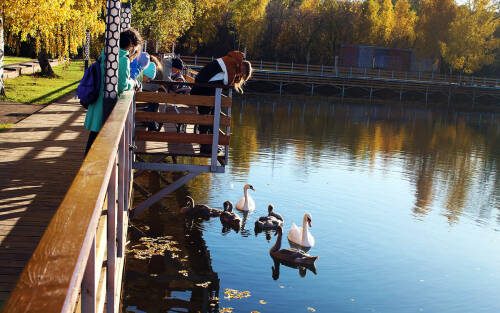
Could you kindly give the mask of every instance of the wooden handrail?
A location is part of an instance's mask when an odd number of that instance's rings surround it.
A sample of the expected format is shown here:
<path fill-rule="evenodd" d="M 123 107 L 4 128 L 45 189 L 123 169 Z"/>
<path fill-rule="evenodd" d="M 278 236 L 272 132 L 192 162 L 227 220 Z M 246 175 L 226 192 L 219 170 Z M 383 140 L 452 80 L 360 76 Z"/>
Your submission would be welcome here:
<path fill-rule="evenodd" d="M 70 313 L 74 312 L 82 280 L 95 235 L 97 224 L 102 211 L 110 178 L 116 167 L 116 159 L 119 143 L 123 139 L 124 129 L 133 99 L 133 92 L 129 91 L 124 93 L 118 101 L 113 111 L 101 130 L 65 196 L 22 274 L 3 311 L 7 313 L 30 312 L 36 313 L 59 312 Z"/>
<path fill-rule="evenodd" d="M 136 92 L 136 101 L 141 102 L 171 103 L 172 104 L 182 104 L 192 106 L 207 106 L 214 107 L 214 103 L 215 97 L 213 96 L 186 95 L 172 93 L 156 92 Z M 221 98 L 221 107 L 230 107 L 232 104 L 232 98 Z"/>
<path fill-rule="evenodd" d="M 135 113 L 136 121 L 139 122 L 152 122 L 173 123 L 190 124 L 209 125 L 213 125 L 214 121 L 214 115 L 179 114 L 171 113 L 147 112 L 143 112 L 139 111 Z M 220 126 L 230 126 L 231 122 L 231 118 L 227 116 L 222 116 L 221 114 Z"/>

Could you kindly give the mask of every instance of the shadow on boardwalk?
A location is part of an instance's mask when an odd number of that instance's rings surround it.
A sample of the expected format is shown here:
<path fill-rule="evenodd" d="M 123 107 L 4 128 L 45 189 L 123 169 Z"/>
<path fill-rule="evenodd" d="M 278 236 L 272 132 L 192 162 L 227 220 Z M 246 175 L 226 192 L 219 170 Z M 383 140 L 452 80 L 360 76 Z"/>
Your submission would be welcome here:
<path fill-rule="evenodd" d="M 6 131 L 0 132 L 0 310 L 14 287 L 24 267 L 29 260 L 39 241 L 69 187 L 83 160 L 84 149 L 88 134 L 83 125 L 85 113 L 77 101 L 69 95 L 26 118 Z"/>

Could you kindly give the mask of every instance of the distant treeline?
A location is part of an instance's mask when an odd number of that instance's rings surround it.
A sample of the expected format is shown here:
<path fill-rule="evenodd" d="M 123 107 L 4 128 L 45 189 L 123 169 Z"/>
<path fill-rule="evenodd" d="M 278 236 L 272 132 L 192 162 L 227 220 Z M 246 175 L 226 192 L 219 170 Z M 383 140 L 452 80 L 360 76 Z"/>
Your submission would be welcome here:
<path fill-rule="evenodd" d="M 419 59 L 433 60 L 441 71 L 450 70 L 487 75 L 500 73 L 500 0 L 460 0 L 461 4 L 451 0 L 133 0 L 132 26 L 138 28 L 146 40 L 158 41 L 161 51 L 170 51 L 174 42 L 178 53 L 208 56 L 222 55 L 233 49 L 246 50 L 248 58 L 287 62 L 322 64 L 333 64 L 340 44 L 368 45 L 407 49 L 414 49 Z M 58 56 L 81 55 L 81 47 L 85 38 L 85 31 L 89 29 L 92 36 L 91 46 L 94 57 L 101 51 L 103 43 L 105 0 L 82 0 L 78 1 L 50 0 L 31 1 L 3 0 L 0 4 L 0 15 L 4 20 L 7 53 L 17 53 Z"/>
<path fill-rule="evenodd" d="M 155 2 L 176 3 L 174 14 L 166 14 L 160 17 L 173 20 L 160 22 L 170 27 L 168 42 L 177 42 L 177 50 L 183 54 L 220 55 L 231 49 L 247 50 L 248 58 L 322 64 L 333 64 L 340 44 L 355 44 L 407 49 L 414 49 L 418 58 L 434 60 L 442 71 L 452 70 L 472 73 L 483 70 L 483 74 L 495 74 L 500 70 L 499 48 L 500 44 L 500 27 L 499 2 L 491 0 L 472 0 L 460 5 L 453 0 L 305 0 L 301 1 L 285 0 L 160 0 Z M 136 0 L 134 4 L 136 25 L 144 31 L 146 36 L 156 37 L 158 23 L 147 23 L 142 15 L 148 16 L 148 4 L 153 0 Z"/>

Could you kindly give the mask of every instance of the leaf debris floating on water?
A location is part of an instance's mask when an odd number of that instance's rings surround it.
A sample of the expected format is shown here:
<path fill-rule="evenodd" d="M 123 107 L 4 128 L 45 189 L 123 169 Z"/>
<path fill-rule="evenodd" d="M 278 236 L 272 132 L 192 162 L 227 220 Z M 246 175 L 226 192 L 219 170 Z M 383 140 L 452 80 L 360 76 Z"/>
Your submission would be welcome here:
<path fill-rule="evenodd" d="M 268 303 L 264 300 L 260 300 L 260 302 L 259 300 L 260 304 L 266 304 Z"/>
<path fill-rule="evenodd" d="M 171 236 L 163 236 L 161 237 L 154 238 L 144 237 L 140 238 L 141 243 L 133 246 L 133 249 L 129 250 L 129 251 L 134 253 L 134 257 L 137 259 L 142 259 L 142 260 L 150 258 L 154 255 L 165 255 L 165 251 L 169 251 L 172 252 L 181 250 L 174 246 L 178 244 L 178 242 L 170 239 L 174 238 Z M 173 254 L 174 258 L 176 257 L 176 254 Z"/>
<path fill-rule="evenodd" d="M 206 281 L 208 282 L 200 283 L 195 284 L 195 285 L 200 287 L 207 288 L 211 283 L 210 281 Z"/>
<path fill-rule="evenodd" d="M 178 273 L 186 277 L 188 276 L 188 271 L 186 270 L 179 270 Z"/>
<path fill-rule="evenodd" d="M 225 308 L 221 308 L 219 311 L 219 313 L 231 313 L 233 312 L 233 308 L 232 307 L 229 307 Z"/>
<path fill-rule="evenodd" d="M 307 311 L 308 310 L 312 312 L 315 312 L 317 310 L 311 307 L 307 307 Z"/>
<path fill-rule="evenodd" d="M 279 288 L 283 288 L 281 289 L 286 288 L 282 285 L 280 285 Z"/>
<path fill-rule="evenodd" d="M 228 299 L 238 299 L 247 298 L 251 296 L 250 291 L 239 291 L 235 289 L 225 288 L 225 292 L 224 293 L 225 297 L 223 298 Z"/>

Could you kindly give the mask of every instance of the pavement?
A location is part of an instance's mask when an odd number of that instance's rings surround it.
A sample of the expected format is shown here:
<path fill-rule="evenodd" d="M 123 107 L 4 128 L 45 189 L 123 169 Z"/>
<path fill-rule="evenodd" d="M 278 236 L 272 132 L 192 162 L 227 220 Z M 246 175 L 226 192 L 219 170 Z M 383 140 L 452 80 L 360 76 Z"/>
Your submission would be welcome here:
<path fill-rule="evenodd" d="M 44 107 L 44 105 L 29 104 L 25 104 L 21 103 L 0 101 L 0 124 L 10 124 L 10 123 L 14 124 L 24 119 L 34 113 L 38 111 Z"/>

